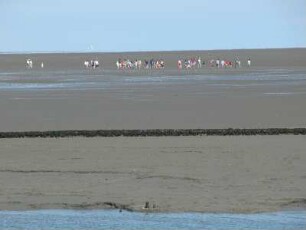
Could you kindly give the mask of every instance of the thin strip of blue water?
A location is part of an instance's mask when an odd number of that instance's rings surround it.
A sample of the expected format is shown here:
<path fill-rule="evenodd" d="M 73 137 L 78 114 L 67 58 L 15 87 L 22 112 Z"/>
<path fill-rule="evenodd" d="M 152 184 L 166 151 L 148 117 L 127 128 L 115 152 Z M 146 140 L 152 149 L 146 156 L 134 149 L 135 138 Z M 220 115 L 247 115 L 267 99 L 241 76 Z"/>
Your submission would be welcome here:
<path fill-rule="evenodd" d="M 236 230 L 240 229 L 251 230 L 278 230 L 282 229 L 287 230 L 299 230 L 306 229 L 306 211 L 277 212 L 273 213 L 243 214 L 236 214 L 182 213 L 156 213 L 152 214 L 110 211 L 82 211 L 49 210 L 45 211 L 4 211 L 0 212 L 0 229 L 12 230 L 15 229 L 29 229 L 33 230 L 44 229 L 48 230 L 63 229 L 72 230 L 95 229 L 177 229 L 188 229 L 227 230 Z"/>

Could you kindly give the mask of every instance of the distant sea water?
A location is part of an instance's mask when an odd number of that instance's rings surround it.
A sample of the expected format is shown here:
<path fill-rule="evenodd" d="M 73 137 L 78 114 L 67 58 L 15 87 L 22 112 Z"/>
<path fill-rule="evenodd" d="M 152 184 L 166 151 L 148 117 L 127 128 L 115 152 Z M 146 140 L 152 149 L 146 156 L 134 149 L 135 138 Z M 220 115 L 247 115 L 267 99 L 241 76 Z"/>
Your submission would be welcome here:
<path fill-rule="evenodd" d="M 196 229 L 219 230 L 237 230 L 241 229 L 248 230 L 301 230 L 306 229 L 306 211 L 298 211 L 252 214 L 211 214 L 207 213 L 203 214 L 199 213 L 153 213 L 149 214 L 130 212 L 119 212 L 118 210 L 106 211 L 79 211 L 57 210 L 47 210 L 43 211 L 0 211 L 0 229 L 13 230 L 21 230 L 25 229 L 38 230 L 44 229 L 48 230 L 63 229 L 71 230 L 112 229 L 133 229 L 137 230 L 150 229 Z"/>

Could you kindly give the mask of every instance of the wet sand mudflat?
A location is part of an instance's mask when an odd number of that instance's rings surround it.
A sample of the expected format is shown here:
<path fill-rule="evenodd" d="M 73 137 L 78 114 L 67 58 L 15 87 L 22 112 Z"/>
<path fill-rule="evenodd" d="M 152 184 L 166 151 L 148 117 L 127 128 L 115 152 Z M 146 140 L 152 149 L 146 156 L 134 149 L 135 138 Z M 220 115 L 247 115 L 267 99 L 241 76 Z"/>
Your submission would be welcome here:
<path fill-rule="evenodd" d="M 306 49 L 281 49 L 277 50 L 261 50 L 133 53 L 119 54 L 42 54 L 0 55 L 0 132 L 14 131 L 148 129 L 285 128 L 306 128 L 306 69 Z M 76 209 L 124 208 L 141 211 L 146 201 L 159 207 L 153 211 L 259 212 L 299 207 L 305 208 L 306 180 L 305 167 L 305 136 L 281 136 L 189 137 L 108 138 L 18 139 L 0 139 L 0 210 L 71 208 Z M 244 68 L 223 70 L 212 68 L 190 71 L 176 71 L 177 57 L 181 58 L 199 56 L 206 60 L 219 58 L 232 59 L 239 56 Z M 115 62 L 118 57 L 134 59 L 165 58 L 166 70 L 115 71 Z M 95 70 L 83 70 L 83 60 L 98 57 L 104 68 Z M 25 69 L 25 58 L 33 58 L 34 67 L 31 71 Z M 245 68 L 245 62 L 249 56 L 252 60 L 252 68 Z M 44 69 L 38 68 L 41 61 L 46 65 Z"/>
<path fill-rule="evenodd" d="M 150 203 L 151 208 L 154 202 L 158 208 L 150 211 L 165 211 L 184 212 L 188 211 L 211 212 L 261 212 L 297 208 L 305 208 L 306 174 L 305 168 L 306 160 L 305 152 L 306 148 L 305 136 L 284 136 L 214 137 L 163 137 L 131 138 L 127 137 L 105 138 L 19 139 L 1 139 L 0 182 L 0 210 L 51 209 L 71 208 L 76 209 L 122 208 L 141 211 L 146 201 Z"/>
<path fill-rule="evenodd" d="M 306 127 L 306 79 L 306 70 L 295 70 L 285 74 L 289 76 L 278 79 L 265 79 L 267 75 L 271 75 L 271 71 L 267 71 L 253 76 L 248 73 L 244 75 L 235 74 L 228 76 L 224 75 L 170 76 L 157 76 L 147 77 L 128 76 L 90 75 L 83 76 L 84 72 L 60 75 L 48 72 L 43 75 L 9 76 L 3 81 L 9 87 L 13 85 L 21 88 L 0 90 L 0 128 L 1 132 L 10 131 L 72 130 L 81 129 L 85 130 L 108 129 L 161 129 L 254 128 L 293 128 Z M 32 89 L 42 84 L 56 88 Z M 70 80 L 84 86 L 74 85 L 69 88 L 64 85 L 69 84 Z M 292 79 L 298 74 L 301 79 Z M 83 81 L 89 81 L 89 86 Z M 60 88 L 63 84 L 65 88 Z"/>
<path fill-rule="evenodd" d="M 283 128 L 306 127 L 306 109 L 304 105 L 306 100 L 306 49 L 292 49 L 240 50 L 155 52 L 127 53 L 55 54 L 0 54 L 0 131 L 27 131 L 93 129 L 154 129 L 239 128 Z M 196 57 L 200 56 L 205 60 L 220 58 L 231 60 L 239 56 L 243 67 L 239 69 L 219 69 L 205 67 L 199 70 L 187 71 L 176 71 L 176 62 L 178 58 Z M 164 70 L 119 71 L 115 69 L 115 62 L 118 58 L 143 59 L 156 58 L 164 58 L 167 66 Z M 83 66 L 83 60 L 97 57 L 102 63 L 102 68 L 94 70 L 85 70 Z M 25 68 L 25 58 L 32 58 L 34 62 L 34 67 L 31 71 Z M 252 60 L 252 68 L 246 68 L 246 61 L 249 56 Z M 42 60 L 46 67 L 41 70 L 39 65 Z"/>

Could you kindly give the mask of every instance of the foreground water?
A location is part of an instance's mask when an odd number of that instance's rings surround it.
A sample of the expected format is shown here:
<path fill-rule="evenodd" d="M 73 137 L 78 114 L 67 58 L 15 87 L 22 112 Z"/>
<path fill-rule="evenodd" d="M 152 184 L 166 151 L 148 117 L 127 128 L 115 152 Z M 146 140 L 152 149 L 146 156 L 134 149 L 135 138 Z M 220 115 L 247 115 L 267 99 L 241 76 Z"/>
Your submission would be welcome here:
<path fill-rule="evenodd" d="M 306 211 L 277 212 L 273 213 L 247 214 L 211 214 L 189 213 L 172 214 L 158 213 L 150 214 L 113 211 L 76 211 L 54 210 L 46 211 L 25 211 L 21 212 L 13 211 L 4 211 L 0 212 L 0 229 L 29 229 L 33 230 L 44 229 L 97 229 L 200 229 L 215 230 L 238 229 L 253 230 L 257 229 L 266 230 L 282 229 L 291 230 L 299 230 L 306 229 Z"/>

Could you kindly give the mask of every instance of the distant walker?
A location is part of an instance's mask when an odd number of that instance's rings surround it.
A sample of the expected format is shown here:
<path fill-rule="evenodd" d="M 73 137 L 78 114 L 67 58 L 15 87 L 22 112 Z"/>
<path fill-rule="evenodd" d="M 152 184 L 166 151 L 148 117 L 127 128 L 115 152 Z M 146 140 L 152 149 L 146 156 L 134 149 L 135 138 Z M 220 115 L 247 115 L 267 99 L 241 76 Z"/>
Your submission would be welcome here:
<path fill-rule="evenodd" d="M 95 69 L 99 67 L 100 65 L 98 60 L 90 60 L 92 61 L 85 60 L 84 63 L 85 68 L 91 68 Z"/>
<path fill-rule="evenodd" d="M 26 66 L 28 69 L 32 69 L 33 67 L 33 61 L 31 59 L 27 59 L 26 62 Z"/>

